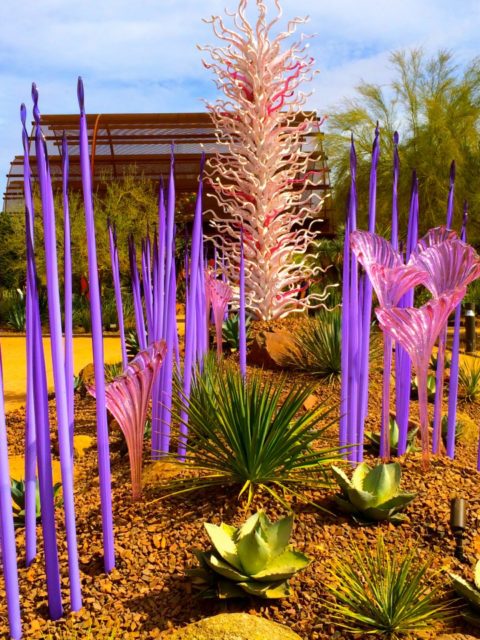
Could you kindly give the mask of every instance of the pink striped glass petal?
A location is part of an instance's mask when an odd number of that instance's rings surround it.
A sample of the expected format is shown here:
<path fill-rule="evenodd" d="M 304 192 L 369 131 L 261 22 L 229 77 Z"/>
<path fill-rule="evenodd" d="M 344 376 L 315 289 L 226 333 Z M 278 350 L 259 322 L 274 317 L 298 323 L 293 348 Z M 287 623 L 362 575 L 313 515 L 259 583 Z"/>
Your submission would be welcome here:
<path fill-rule="evenodd" d="M 414 253 L 418 254 L 429 248 L 450 240 L 458 240 L 459 238 L 458 234 L 445 226 L 440 226 L 431 229 L 419 240 L 414 250 Z"/>
<path fill-rule="evenodd" d="M 208 314 L 211 305 L 212 306 L 216 332 L 217 352 L 218 359 L 222 353 L 222 327 L 225 314 L 228 304 L 232 300 L 233 294 L 231 287 L 224 281 L 216 278 L 213 272 L 207 270 L 205 273 L 205 288 L 207 312 Z"/>
<path fill-rule="evenodd" d="M 165 357 L 166 349 L 166 343 L 162 340 L 153 343 L 146 349 L 138 353 L 136 357 L 130 362 L 123 374 L 105 386 L 106 402 L 107 408 L 117 422 L 125 438 L 128 450 L 130 465 L 132 485 L 132 500 L 138 500 L 141 495 L 141 479 L 144 433 L 145 424 L 152 386 Z M 95 398 L 95 387 L 89 387 L 89 391 Z"/>

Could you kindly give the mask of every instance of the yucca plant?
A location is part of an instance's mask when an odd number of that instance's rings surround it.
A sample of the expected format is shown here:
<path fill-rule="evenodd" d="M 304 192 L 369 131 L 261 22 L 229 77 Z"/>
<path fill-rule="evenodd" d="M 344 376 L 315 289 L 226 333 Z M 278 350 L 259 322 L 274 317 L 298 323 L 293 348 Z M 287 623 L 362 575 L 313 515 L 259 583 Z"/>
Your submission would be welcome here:
<path fill-rule="evenodd" d="M 294 337 L 295 346 L 290 356 L 290 364 L 297 369 L 308 372 L 331 382 L 339 378 L 341 369 L 341 314 L 338 308 L 331 311 L 322 308 L 314 317 L 307 320 Z"/>
<path fill-rule="evenodd" d="M 11 479 L 11 493 L 13 506 L 14 528 L 20 528 L 25 526 L 25 512 L 26 486 L 24 480 L 19 480 Z M 37 479 L 36 486 L 36 518 L 38 522 L 41 517 L 41 507 L 39 485 Z M 56 500 L 62 485 L 59 482 L 53 485 L 53 492 L 54 500 Z"/>
<path fill-rule="evenodd" d="M 464 392 L 464 397 L 467 402 L 475 402 L 480 393 L 480 368 L 477 364 L 465 362 L 459 369 L 459 382 Z"/>
<path fill-rule="evenodd" d="M 304 487 L 317 488 L 326 485 L 331 462 L 340 460 L 339 446 L 319 447 L 318 442 L 333 421 L 325 425 L 331 411 L 322 405 L 305 411 L 303 406 L 313 389 L 307 386 L 288 388 L 285 378 L 273 381 L 264 381 L 260 373 L 252 374 L 246 381 L 237 369 L 217 365 L 205 368 L 203 375 L 196 375 L 189 400 L 177 389 L 174 415 L 179 422 L 183 411 L 187 413 L 189 436 L 185 467 L 200 471 L 200 476 L 179 479 L 169 485 L 170 495 L 193 491 L 201 488 L 219 486 L 239 486 L 239 495 L 247 495 L 247 504 L 251 503 L 256 490 L 263 489 L 285 505 L 285 494 L 295 495 L 305 502 L 307 498 L 299 491 Z"/>
<path fill-rule="evenodd" d="M 399 463 L 380 463 L 372 469 L 364 462 L 357 466 L 352 475 L 351 479 L 339 468 L 332 466 L 333 473 L 341 490 L 340 494 L 335 496 L 335 500 L 342 511 L 352 514 L 357 521 L 364 523 L 386 520 L 396 523 L 403 522 L 404 516 L 400 513 L 415 497 L 416 493 L 404 493 L 400 491 L 401 469 Z"/>
<path fill-rule="evenodd" d="M 290 549 L 289 544 L 293 526 L 293 516 L 288 516 L 272 523 L 262 510 L 253 515 L 239 528 L 222 523 L 218 526 L 208 523 L 204 525 L 212 545 L 212 549 L 206 552 L 196 550 L 195 554 L 201 566 L 188 571 L 195 586 L 200 590 L 203 597 L 216 597 L 223 599 L 251 595 L 267 599 L 282 598 L 290 595 L 289 579 L 297 572 L 307 567 L 310 561 L 303 553 Z"/>
<path fill-rule="evenodd" d="M 335 559 L 331 572 L 333 580 L 327 589 L 335 599 L 334 603 L 328 602 L 329 616 L 333 624 L 361 637 L 378 636 L 395 640 L 413 632 L 431 628 L 437 622 L 452 618 L 454 614 L 451 602 L 439 600 L 439 586 L 430 587 L 425 580 L 430 562 L 418 563 L 416 550 L 411 550 L 404 555 L 394 551 L 389 553 L 385 548 L 383 537 L 379 536 L 375 550 L 369 549 L 359 552 L 357 544 L 352 544 L 347 553 Z"/>

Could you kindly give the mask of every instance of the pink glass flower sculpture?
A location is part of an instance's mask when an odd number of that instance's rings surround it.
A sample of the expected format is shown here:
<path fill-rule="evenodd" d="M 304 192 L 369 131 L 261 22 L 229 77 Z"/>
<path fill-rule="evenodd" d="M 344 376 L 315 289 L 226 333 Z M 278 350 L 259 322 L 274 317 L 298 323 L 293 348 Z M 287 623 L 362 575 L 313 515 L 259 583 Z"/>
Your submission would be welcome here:
<path fill-rule="evenodd" d="M 415 252 L 412 256 L 412 262 L 424 269 L 427 275 L 424 284 L 434 297 L 449 294 L 465 287 L 480 276 L 480 258 L 473 247 L 461 241 L 455 233 L 442 228 L 432 229 L 420 242 Z M 440 445 L 445 353 L 446 347 L 446 326 L 439 339 L 436 388 L 433 436 L 433 452 L 438 454 Z"/>
<path fill-rule="evenodd" d="M 408 291 L 424 281 L 427 274 L 421 265 L 409 264 L 405 265 L 400 255 L 386 239 L 373 233 L 364 231 L 353 231 L 350 237 L 351 249 L 367 273 L 374 289 L 381 306 L 387 308 L 398 304 L 403 295 Z M 392 355 L 392 342 L 390 336 L 384 332 L 383 386 L 382 399 L 382 414 L 380 448 L 380 456 L 386 461 L 390 456 L 389 427 L 390 389 L 390 378 Z"/>
<path fill-rule="evenodd" d="M 450 314 L 465 294 L 466 289 L 463 287 L 429 301 L 420 308 L 381 307 L 375 310 L 382 330 L 399 343 L 408 353 L 411 359 L 418 378 L 420 421 L 420 429 L 424 464 L 428 466 L 429 452 L 429 446 L 427 400 L 427 385 L 428 365 L 432 349 L 439 334 L 446 322 Z"/>
<path fill-rule="evenodd" d="M 106 401 L 106 406 L 117 422 L 125 438 L 128 450 L 131 474 L 133 500 L 138 500 L 141 496 L 141 477 L 145 422 L 153 383 L 162 364 L 166 351 L 166 343 L 162 340 L 153 343 L 146 349 L 138 353 L 136 357 L 130 362 L 123 374 L 105 387 Z M 91 387 L 87 390 L 95 397 L 95 388 Z"/>
<path fill-rule="evenodd" d="M 217 353 L 218 360 L 222 354 L 222 329 L 225 312 L 230 301 L 232 300 L 233 294 L 231 287 L 225 282 L 216 278 L 212 271 L 208 270 L 205 273 L 205 288 L 207 315 L 208 316 L 210 312 L 210 306 L 212 306 L 216 333 Z"/>

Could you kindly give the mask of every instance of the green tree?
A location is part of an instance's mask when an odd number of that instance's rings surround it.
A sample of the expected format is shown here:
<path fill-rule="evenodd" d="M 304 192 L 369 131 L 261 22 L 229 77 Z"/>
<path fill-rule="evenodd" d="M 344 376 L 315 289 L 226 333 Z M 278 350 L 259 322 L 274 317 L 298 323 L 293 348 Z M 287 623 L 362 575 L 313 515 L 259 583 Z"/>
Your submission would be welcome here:
<path fill-rule="evenodd" d="M 421 232 L 435 225 L 444 224 L 449 183 L 449 168 L 452 160 L 456 161 L 456 195 L 454 224 L 459 228 L 463 201 L 467 200 L 472 214 L 469 234 L 470 240 L 480 242 L 480 227 L 477 222 L 480 205 L 479 179 L 480 175 L 480 58 L 475 59 L 462 68 L 456 64 L 453 54 L 442 50 L 430 58 L 420 49 L 392 53 L 391 60 L 393 74 L 390 83 L 385 86 L 363 82 L 356 88 L 357 96 L 350 100 L 345 100 L 329 119 L 329 130 L 326 137 L 325 144 L 332 172 L 333 194 L 332 208 L 337 221 L 343 222 L 346 210 L 349 186 L 349 153 L 350 136 L 353 132 L 358 158 L 358 172 L 357 181 L 359 208 L 359 224 L 365 227 L 368 208 L 368 191 L 371 149 L 375 125 L 379 122 L 381 134 L 381 152 L 378 171 L 377 218 L 380 227 L 388 226 L 391 216 L 393 135 L 396 130 L 401 134 L 399 148 L 401 168 L 399 190 L 400 231 L 405 233 L 408 213 L 412 170 L 416 169 L 419 181 Z"/>

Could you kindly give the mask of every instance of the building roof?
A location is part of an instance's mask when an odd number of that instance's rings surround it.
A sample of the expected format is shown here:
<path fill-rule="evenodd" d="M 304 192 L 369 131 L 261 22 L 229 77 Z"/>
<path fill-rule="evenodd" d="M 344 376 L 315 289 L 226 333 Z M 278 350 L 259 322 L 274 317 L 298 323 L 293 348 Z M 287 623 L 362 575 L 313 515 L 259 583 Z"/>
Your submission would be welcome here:
<path fill-rule="evenodd" d="M 133 170 L 148 179 L 158 181 L 160 176 L 168 176 L 171 148 L 174 143 L 176 188 L 177 193 L 191 193 L 197 190 L 200 158 L 203 150 L 207 157 L 218 151 L 222 151 L 222 145 L 217 142 L 214 126 L 207 112 L 196 113 L 110 114 L 88 114 L 87 119 L 94 188 L 100 188 L 110 180 L 114 180 Z M 70 169 L 69 188 L 73 190 L 81 190 L 81 181 L 79 157 L 79 119 L 78 115 L 42 115 L 41 122 L 42 132 L 46 141 L 54 190 L 61 188 L 61 152 L 62 138 L 64 131 L 68 140 Z M 12 162 L 7 177 L 7 184 L 3 199 L 3 208 L 7 211 L 23 210 L 23 156 L 16 156 Z M 322 149 L 318 147 L 318 131 L 312 128 L 306 137 L 306 146 L 316 145 L 319 150 L 317 162 L 324 169 L 315 188 L 323 191 L 330 188 L 328 170 Z M 36 167 L 33 132 L 30 137 L 30 161 L 34 180 L 36 176 Z"/>

